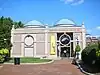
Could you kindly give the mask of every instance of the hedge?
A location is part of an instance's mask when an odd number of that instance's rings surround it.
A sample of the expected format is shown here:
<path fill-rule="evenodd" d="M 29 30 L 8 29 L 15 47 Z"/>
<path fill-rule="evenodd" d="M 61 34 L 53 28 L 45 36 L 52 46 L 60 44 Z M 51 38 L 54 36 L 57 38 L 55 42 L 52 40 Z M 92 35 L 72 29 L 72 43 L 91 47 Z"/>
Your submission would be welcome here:
<path fill-rule="evenodd" d="M 98 60 L 98 57 L 96 53 L 97 53 L 98 49 L 98 44 L 91 44 L 85 48 L 82 52 L 81 54 L 82 60 L 83 62 L 90 65 L 95 64 L 96 64 L 97 59 L 99 62 L 100 60 Z M 95 63 L 92 62 L 95 61 Z"/>
<path fill-rule="evenodd" d="M 2 62 L 7 61 L 8 58 L 7 58 L 9 54 L 9 50 L 8 49 L 4 49 L 4 48 L 0 50 L 0 63 L 4 63 Z"/>

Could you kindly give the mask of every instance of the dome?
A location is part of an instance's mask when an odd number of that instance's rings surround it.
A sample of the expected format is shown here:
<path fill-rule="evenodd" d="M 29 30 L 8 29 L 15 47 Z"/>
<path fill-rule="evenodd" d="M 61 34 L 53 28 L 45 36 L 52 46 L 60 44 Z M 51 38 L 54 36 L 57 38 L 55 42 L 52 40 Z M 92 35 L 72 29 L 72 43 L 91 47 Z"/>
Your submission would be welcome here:
<path fill-rule="evenodd" d="M 25 27 L 44 27 L 44 25 L 40 22 L 36 20 L 31 20 L 33 21 L 29 21 L 29 22 L 25 24 Z"/>
<path fill-rule="evenodd" d="M 76 24 L 71 20 L 67 19 L 62 19 L 56 23 L 56 26 L 66 26 L 67 25 L 68 26 L 72 26 Z"/>
<path fill-rule="evenodd" d="M 24 25 L 44 25 L 42 23 L 36 20 L 31 20 L 33 21 L 30 21 Z"/>

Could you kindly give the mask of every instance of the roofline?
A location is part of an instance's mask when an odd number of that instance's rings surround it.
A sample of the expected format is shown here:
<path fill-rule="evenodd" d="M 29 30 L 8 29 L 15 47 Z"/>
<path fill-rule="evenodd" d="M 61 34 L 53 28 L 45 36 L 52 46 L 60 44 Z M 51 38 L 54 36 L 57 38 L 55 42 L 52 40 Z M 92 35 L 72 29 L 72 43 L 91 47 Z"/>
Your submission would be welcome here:
<path fill-rule="evenodd" d="M 41 25 L 26 25 L 23 27 L 28 28 L 42 28 L 40 27 L 45 28 L 45 26 Z M 28 27 L 28 26 L 32 26 L 32 27 Z M 33 27 L 35 26 L 36 26 L 38 27 Z"/>
<path fill-rule="evenodd" d="M 56 24 L 53 26 L 57 26 L 66 25 L 70 25 L 74 26 L 76 24 Z"/>
<path fill-rule="evenodd" d="M 83 26 L 79 26 L 71 24 L 58 24 L 60 25 L 54 25 L 53 27 L 81 27 Z M 65 25 L 66 26 L 61 26 L 61 25 Z M 68 25 L 69 26 L 67 26 L 67 25 Z M 71 25 L 73 26 L 70 26 Z"/>

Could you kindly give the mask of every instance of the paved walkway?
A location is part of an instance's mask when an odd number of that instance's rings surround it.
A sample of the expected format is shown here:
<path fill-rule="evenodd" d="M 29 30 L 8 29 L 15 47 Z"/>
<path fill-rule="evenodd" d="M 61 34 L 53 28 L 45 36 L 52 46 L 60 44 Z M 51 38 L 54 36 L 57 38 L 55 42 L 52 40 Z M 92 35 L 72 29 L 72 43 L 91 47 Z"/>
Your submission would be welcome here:
<path fill-rule="evenodd" d="M 3 67 L 0 68 L 0 75 L 83 75 L 77 67 L 77 66 L 71 64 L 71 62 L 67 60 L 57 60 L 53 62 L 54 63 L 39 65 L 10 65 L 4 64 Z"/>

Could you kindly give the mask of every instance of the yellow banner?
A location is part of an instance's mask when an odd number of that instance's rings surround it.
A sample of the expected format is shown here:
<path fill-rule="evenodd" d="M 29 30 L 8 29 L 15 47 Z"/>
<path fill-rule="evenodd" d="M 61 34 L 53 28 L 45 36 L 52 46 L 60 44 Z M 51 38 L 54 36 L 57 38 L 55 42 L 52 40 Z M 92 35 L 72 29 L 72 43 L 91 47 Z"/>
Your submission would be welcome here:
<path fill-rule="evenodd" d="M 55 42 L 55 36 L 53 35 L 51 35 L 51 46 L 50 50 L 51 48 L 50 53 L 51 55 L 55 55 L 56 54 L 55 50 L 56 42 L 55 44 L 56 40 Z"/>

